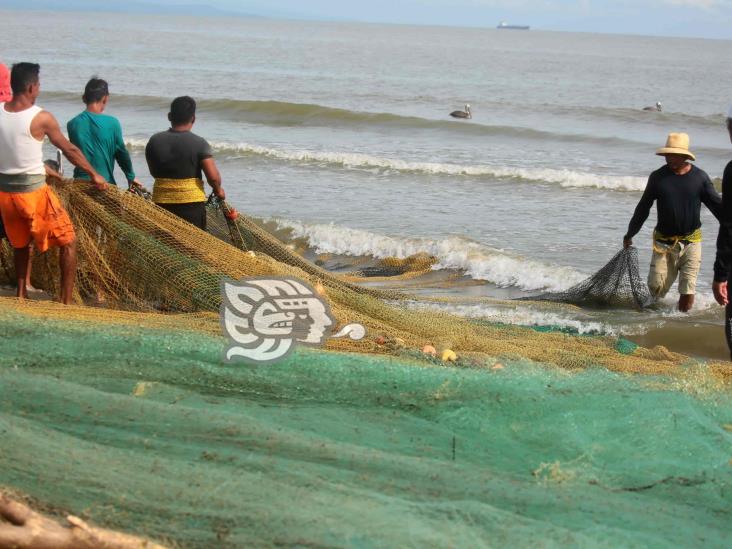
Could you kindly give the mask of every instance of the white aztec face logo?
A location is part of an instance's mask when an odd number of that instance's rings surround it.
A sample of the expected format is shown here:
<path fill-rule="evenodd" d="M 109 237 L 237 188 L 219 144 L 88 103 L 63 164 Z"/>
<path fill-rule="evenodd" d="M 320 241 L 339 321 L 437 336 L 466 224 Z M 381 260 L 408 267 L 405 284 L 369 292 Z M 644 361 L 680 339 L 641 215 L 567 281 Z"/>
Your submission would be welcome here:
<path fill-rule="evenodd" d="M 222 306 L 221 317 L 223 329 L 230 339 L 230 343 L 225 351 L 225 359 L 230 362 L 238 357 L 246 361 L 260 364 L 280 359 L 291 353 L 297 343 L 314 346 L 321 345 L 326 339 L 328 330 L 335 322 L 328 305 L 306 282 L 290 278 L 252 278 L 239 281 L 227 280 L 222 281 Z M 354 340 L 363 338 L 366 333 L 362 325 L 349 324 L 332 337 L 347 336 Z"/>

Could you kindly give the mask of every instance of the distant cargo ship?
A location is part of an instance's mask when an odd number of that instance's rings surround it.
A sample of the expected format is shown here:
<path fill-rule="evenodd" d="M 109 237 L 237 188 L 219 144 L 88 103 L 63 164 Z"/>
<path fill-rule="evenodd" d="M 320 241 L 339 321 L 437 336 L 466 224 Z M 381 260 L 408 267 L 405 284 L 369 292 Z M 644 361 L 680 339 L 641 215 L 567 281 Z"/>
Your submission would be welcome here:
<path fill-rule="evenodd" d="M 515 25 L 509 24 L 504 21 L 501 21 L 499 25 L 498 24 L 497 29 L 502 29 L 523 30 L 529 30 L 531 26 L 525 25 Z"/>

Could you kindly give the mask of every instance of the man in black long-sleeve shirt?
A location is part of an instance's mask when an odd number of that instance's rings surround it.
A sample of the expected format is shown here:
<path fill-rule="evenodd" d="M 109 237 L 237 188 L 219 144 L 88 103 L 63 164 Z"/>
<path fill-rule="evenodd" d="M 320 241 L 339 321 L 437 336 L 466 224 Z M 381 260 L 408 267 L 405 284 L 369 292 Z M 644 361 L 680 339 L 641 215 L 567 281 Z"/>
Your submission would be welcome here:
<path fill-rule="evenodd" d="M 721 212 L 721 198 L 714 188 L 709 177 L 704 171 L 689 163 L 696 158 L 689 150 L 689 139 L 686 133 L 670 133 L 666 145 L 655 152 L 666 158 L 666 165 L 653 172 L 650 176 L 644 193 L 636 208 L 623 241 L 625 247 L 632 245 L 632 239 L 638 232 L 649 215 L 653 202 L 657 201 L 658 220 L 654 232 L 653 252 L 648 280 L 649 289 L 655 297 L 663 297 L 667 293 L 679 274 L 679 309 L 684 312 L 689 311 L 693 304 L 697 277 L 701 262 L 701 230 L 700 209 L 703 202 L 719 220 Z"/>
<path fill-rule="evenodd" d="M 732 278 L 732 161 L 727 164 L 724 171 L 722 185 L 722 213 L 720 221 L 720 227 L 717 240 L 717 252 L 714 267 L 714 275 L 713 290 L 715 298 L 720 305 L 726 306 L 725 333 L 732 357 L 732 304 L 730 304 L 728 291 L 730 278 Z M 732 105 L 727 118 L 727 129 L 732 143 Z"/>

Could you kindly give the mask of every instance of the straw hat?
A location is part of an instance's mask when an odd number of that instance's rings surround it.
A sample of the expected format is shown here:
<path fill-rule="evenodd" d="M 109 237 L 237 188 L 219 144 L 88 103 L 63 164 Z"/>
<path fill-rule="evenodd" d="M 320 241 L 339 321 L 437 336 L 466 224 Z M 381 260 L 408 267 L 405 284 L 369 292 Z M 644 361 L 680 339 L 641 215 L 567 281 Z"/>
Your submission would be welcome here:
<path fill-rule="evenodd" d="M 656 155 L 677 154 L 688 156 L 691 160 L 695 160 L 695 155 L 689 151 L 689 136 L 685 133 L 670 133 L 667 138 L 665 147 L 660 148 L 656 151 Z"/>

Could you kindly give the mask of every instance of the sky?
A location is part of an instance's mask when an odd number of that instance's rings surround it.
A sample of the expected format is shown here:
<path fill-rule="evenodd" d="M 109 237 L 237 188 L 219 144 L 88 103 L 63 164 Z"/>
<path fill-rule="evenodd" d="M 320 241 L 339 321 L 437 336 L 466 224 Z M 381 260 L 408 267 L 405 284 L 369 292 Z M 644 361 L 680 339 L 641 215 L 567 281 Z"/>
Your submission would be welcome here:
<path fill-rule="evenodd" d="M 493 27 L 502 20 L 548 30 L 582 31 L 701 37 L 732 39 L 732 0 L 459 0 L 214 0 L 204 2 L 222 9 L 247 11 L 266 15 L 340 19 L 394 23 L 433 24 Z M 179 0 L 164 0 L 169 3 L 184 3 Z"/>
<path fill-rule="evenodd" d="M 56 7 L 60 9 L 86 8 L 109 9 L 116 5 L 123 10 L 165 7 L 196 4 L 190 11 L 199 14 L 206 11 L 204 5 L 226 12 L 289 18 L 341 20 L 411 24 L 494 27 L 502 20 L 512 23 L 530 25 L 536 29 L 563 31 L 598 32 L 732 39 L 732 0 L 149 0 L 104 0 L 36 0 L 29 5 L 40 8 Z M 0 7 L 28 7 L 27 0 L 0 0 Z"/>

